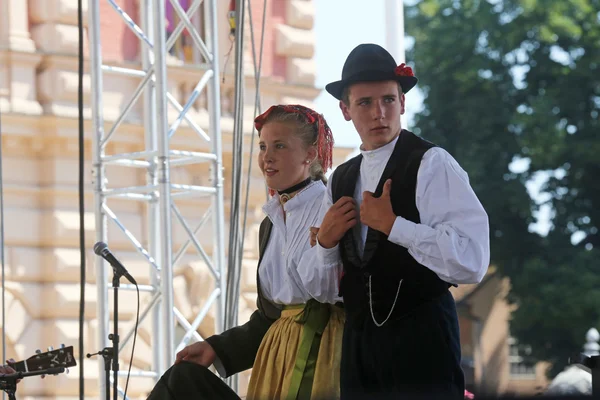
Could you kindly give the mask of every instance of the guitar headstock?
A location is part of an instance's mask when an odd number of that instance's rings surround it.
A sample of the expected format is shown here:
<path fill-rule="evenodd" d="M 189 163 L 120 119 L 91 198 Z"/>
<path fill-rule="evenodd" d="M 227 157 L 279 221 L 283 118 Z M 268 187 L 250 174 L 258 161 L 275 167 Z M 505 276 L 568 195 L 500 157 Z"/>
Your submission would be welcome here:
<path fill-rule="evenodd" d="M 48 348 L 48 351 L 43 353 L 39 350 L 36 351 L 36 354 L 25 360 L 14 363 L 10 363 L 9 365 L 18 372 L 25 372 L 45 370 L 46 369 L 60 367 L 68 368 L 77 365 L 73 352 L 73 346 L 66 347 L 61 344 L 60 348 L 55 350 L 51 347 Z"/>

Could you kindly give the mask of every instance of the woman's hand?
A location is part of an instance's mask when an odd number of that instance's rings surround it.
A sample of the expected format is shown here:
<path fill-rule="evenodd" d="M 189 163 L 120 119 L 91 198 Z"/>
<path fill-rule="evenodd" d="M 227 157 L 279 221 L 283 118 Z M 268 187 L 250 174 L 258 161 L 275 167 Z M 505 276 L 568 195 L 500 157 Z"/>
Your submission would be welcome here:
<path fill-rule="evenodd" d="M 212 347 L 209 343 L 205 341 L 201 341 L 187 346 L 184 349 L 177 353 L 175 363 L 176 364 L 182 361 L 186 361 L 195 363 L 205 367 L 212 365 L 216 358 L 216 353 Z"/>
<path fill-rule="evenodd" d="M 310 246 L 313 247 L 317 244 L 317 235 L 319 231 L 319 228 L 317 227 L 311 227 L 309 228 L 310 234 Z"/>

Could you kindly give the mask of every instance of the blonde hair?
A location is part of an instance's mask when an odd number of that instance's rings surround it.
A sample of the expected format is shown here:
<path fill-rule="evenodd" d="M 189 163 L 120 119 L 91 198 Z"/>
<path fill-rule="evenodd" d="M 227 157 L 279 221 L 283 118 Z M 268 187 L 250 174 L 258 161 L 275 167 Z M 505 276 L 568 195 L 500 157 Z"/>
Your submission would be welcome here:
<path fill-rule="evenodd" d="M 300 138 L 305 147 L 308 148 L 311 146 L 317 146 L 319 132 L 318 131 L 318 124 L 314 123 L 310 124 L 303 115 L 298 113 L 290 113 L 280 108 L 276 108 L 268 114 L 263 122 L 263 126 L 270 122 L 278 122 L 287 124 L 294 127 L 293 134 Z M 312 180 L 320 180 L 326 184 L 327 180 L 323 167 L 319 159 L 316 159 L 311 162 L 309 173 Z"/>

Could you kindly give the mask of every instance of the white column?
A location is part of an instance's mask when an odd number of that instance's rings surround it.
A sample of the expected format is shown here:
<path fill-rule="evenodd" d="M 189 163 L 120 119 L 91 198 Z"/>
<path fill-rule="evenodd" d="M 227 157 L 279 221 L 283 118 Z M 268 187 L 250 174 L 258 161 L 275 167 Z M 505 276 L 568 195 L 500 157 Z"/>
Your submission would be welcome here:
<path fill-rule="evenodd" d="M 36 69 L 42 56 L 35 52 L 36 48 L 29 31 L 28 0 L 0 0 L 0 53 L 0 64 L 0 105 L 4 111 L 9 110 L 13 112 L 37 115 L 43 112 L 36 98 Z"/>
<path fill-rule="evenodd" d="M 386 34 L 386 43 L 387 49 L 393 56 L 398 63 L 399 64 L 405 62 L 404 31 L 404 13 L 403 0 L 386 0 L 385 18 Z"/>
<path fill-rule="evenodd" d="M 7 47 L 13 50 L 24 52 L 32 52 L 36 49 L 31 37 L 29 31 L 28 4 L 28 0 L 0 0 L 0 47 Z"/>
<path fill-rule="evenodd" d="M 386 0 L 385 7 L 386 44 L 387 49 L 392 55 L 398 64 L 406 62 L 404 40 L 404 13 L 403 0 Z M 407 128 L 407 123 L 406 114 L 401 117 L 401 124 L 403 128 Z"/>

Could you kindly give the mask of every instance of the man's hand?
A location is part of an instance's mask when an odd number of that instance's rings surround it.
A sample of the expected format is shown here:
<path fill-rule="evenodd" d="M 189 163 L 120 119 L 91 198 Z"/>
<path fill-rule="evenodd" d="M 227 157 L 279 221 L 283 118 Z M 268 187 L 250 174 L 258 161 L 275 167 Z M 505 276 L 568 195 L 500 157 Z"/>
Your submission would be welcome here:
<path fill-rule="evenodd" d="M 390 196 L 391 185 L 392 181 L 389 179 L 385 182 L 381 196 L 379 198 L 375 198 L 373 193 L 367 191 L 363 192 L 363 200 L 360 209 L 360 215 L 361 223 L 381 232 L 389 236 L 390 233 L 397 216 L 393 212 Z"/>
<path fill-rule="evenodd" d="M 216 354 L 212 346 L 208 342 L 202 341 L 186 346 L 184 349 L 177 353 L 175 363 L 176 364 L 182 361 L 187 361 L 195 363 L 205 367 L 212 365 L 216 358 Z"/>
<path fill-rule="evenodd" d="M 337 245 L 345 233 L 357 223 L 357 216 L 356 203 L 352 197 L 345 196 L 341 198 L 334 204 L 330 208 L 325 215 L 318 232 L 318 241 L 321 246 L 325 248 L 332 248 Z"/>

